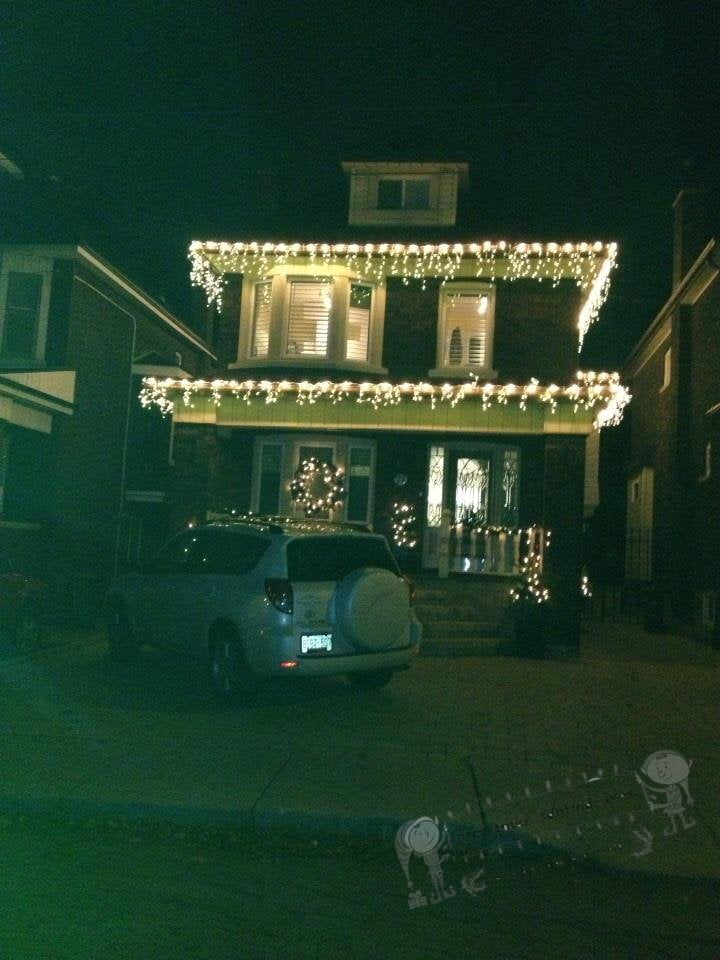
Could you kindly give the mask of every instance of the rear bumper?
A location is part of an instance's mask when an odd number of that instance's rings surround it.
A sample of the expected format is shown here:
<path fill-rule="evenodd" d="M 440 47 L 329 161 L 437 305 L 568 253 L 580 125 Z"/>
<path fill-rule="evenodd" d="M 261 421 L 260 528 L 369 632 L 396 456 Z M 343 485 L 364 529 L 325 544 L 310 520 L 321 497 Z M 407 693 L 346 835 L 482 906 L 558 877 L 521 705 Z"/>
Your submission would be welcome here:
<path fill-rule="evenodd" d="M 329 656 L 296 657 L 297 666 L 290 668 L 278 668 L 273 672 L 279 674 L 311 677 L 388 670 L 402 670 L 408 667 L 413 657 L 418 651 L 418 647 L 413 645 L 401 648 L 378 652 L 349 655 Z"/>

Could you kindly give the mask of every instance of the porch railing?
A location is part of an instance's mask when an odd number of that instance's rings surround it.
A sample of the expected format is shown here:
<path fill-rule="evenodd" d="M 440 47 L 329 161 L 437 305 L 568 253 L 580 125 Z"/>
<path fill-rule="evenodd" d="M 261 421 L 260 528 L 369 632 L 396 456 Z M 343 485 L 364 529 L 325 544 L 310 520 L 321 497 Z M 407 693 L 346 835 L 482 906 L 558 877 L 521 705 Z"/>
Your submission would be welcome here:
<path fill-rule="evenodd" d="M 546 538 L 543 527 L 511 528 L 496 526 L 469 527 L 453 523 L 451 511 L 444 511 L 439 533 L 438 574 L 441 578 L 453 573 L 507 575 L 519 575 L 522 570 L 522 559 L 530 554 L 539 555 L 541 571 Z"/>

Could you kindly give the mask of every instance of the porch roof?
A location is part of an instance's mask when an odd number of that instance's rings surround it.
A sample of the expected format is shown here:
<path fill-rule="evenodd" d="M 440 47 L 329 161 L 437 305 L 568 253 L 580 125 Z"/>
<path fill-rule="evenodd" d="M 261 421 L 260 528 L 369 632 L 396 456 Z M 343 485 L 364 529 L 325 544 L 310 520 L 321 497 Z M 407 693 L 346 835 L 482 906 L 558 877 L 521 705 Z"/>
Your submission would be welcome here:
<path fill-rule="evenodd" d="M 155 405 L 178 422 L 274 428 L 353 429 L 371 430 L 491 433 L 589 433 L 595 428 L 619 423 L 630 396 L 615 374 L 578 372 L 576 383 L 567 386 L 543 385 L 534 379 L 525 385 L 468 382 L 460 384 L 400 383 L 376 383 L 245 380 L 182 380 L 145 378 L 140 397 L 144 406 Z"/>

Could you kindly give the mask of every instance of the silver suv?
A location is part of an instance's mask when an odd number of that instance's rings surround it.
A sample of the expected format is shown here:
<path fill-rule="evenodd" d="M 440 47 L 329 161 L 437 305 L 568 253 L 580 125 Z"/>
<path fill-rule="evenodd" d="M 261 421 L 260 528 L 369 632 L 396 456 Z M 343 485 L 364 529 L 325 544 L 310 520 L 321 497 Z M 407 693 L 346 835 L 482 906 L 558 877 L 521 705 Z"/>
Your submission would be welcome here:
<path fill-rule="evenodd" d="M 401 573 L 384 537 L 358 528 L 320 521 L 258 516 L 244 521 L 216 522 L 191 528 L 174 537 L 144 569 L 115 578 L 109 598 L 109 651 L 117 659 L 128 659 L 144 642 L 179 650 L 199 660 L 209 661 L 214 688 L 223 699 L 250 693 L 258 677 L 289 675 L 310 677 L 346 674 L 355 687 L 378 688 L 388 683 L 396 671 L 407 668 L 420 642 L 421 627 L 411 607 L 411 586 Z"/>

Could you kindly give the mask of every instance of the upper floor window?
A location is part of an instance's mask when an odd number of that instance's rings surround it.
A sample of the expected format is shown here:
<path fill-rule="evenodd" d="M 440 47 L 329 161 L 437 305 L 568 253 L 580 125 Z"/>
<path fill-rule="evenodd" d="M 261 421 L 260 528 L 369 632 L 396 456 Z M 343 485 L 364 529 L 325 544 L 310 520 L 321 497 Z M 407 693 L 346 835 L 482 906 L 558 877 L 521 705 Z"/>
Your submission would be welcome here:
<path fill-rule="evenodd" d="M 52 265 L 52 261 L 47 258 L 10 253 L 3 256 L 0 274 L 0 357 L 3 362 L 17 364 L 31 364 L 42 362 L 44 358 Z"/>
<path fill-rule="evenodd" d="M 277 271 L 274 276 L 244 284 L 237 367 L 249 362 L 268 365 L 289 363 L 312 366 L 325 362 L 334 366 L 373 368 L 378 372 L 387 372 L 380 366 L 382 351 L 382 315 L 384 307 L 384 289 L 357 280 L 346 271 L 327 276 L 305 275 L 294 276 Z"/>
<path fill-rule="evenodd" d="M 288 356 L 328 357 L 329 338 L 332 306 L 332 280 L 313 281 L 301 280 L 290 280 L 286 352 Z"/>
<path fill-rule="evenodd" d="M 433 373 L 455 373 L 466 375 L 470 370 L 484 376 L 495 375 L 492 369 L 492 356 L 495 304 L 495 291 L 493 285 L 480 283 L 445 284 L 441 289 L 439 305 L 437 367 Z"/>
<path fill-rule="evenodd" d="M 385 179 L 381 178 L 378 182 L 377 207 L 380 210 L 428 210 L 430 206 L 430 179 L 424 178 L 403 179 L 399 178 Z"/>

